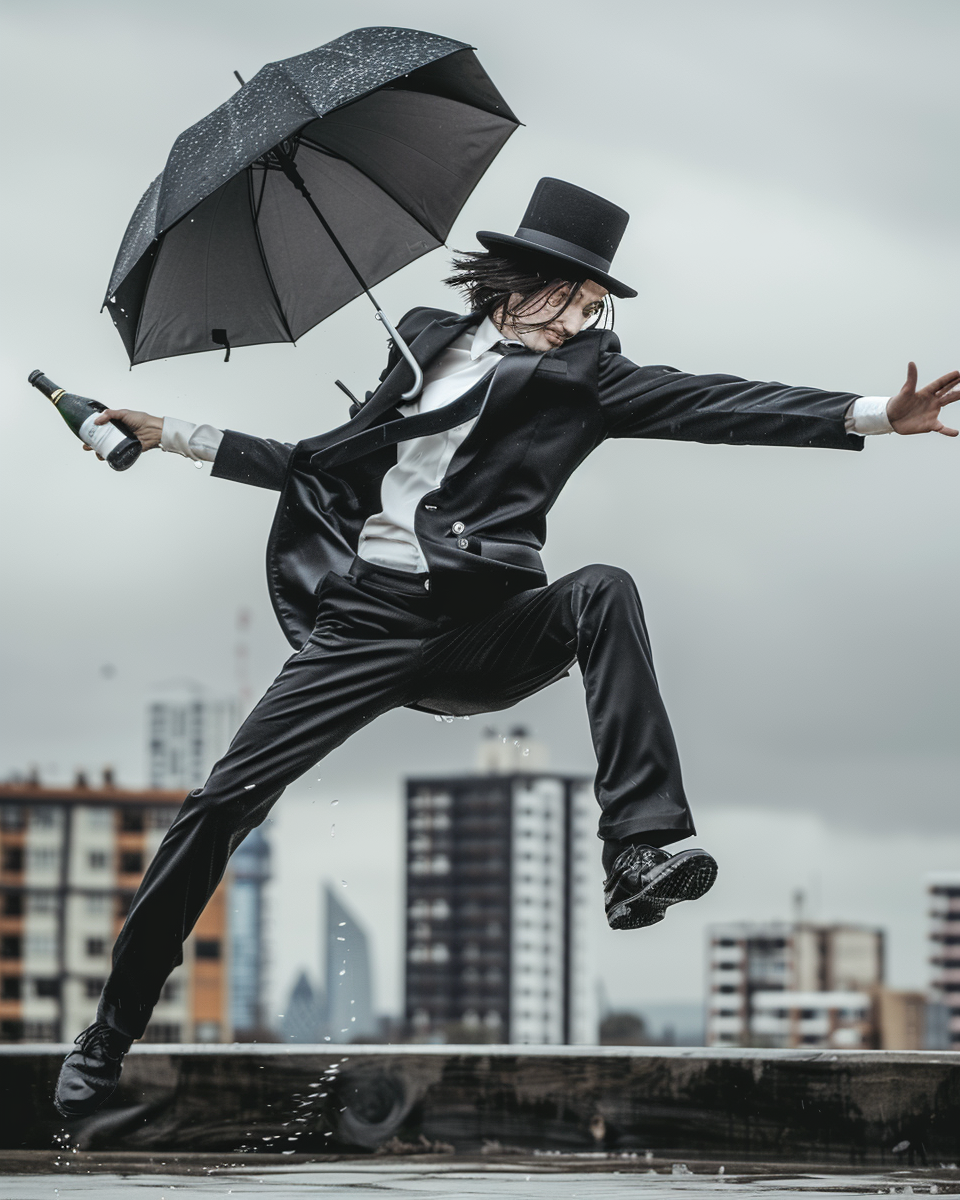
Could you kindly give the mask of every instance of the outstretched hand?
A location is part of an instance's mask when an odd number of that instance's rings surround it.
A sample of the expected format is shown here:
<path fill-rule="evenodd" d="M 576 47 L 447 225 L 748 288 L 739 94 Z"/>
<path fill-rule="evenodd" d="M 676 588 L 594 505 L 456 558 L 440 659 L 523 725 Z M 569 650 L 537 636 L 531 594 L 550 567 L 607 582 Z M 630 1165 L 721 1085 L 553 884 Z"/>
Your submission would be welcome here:
<path fill-rule="evenodd" d="M 159 446 L 163 427 L 163 419 L 144 412 L 124 409 L 112 409 L 108 408 L 99 414 L 93 422 L 97 425 L 102 425 L 113 419 L 122 421 L 138 439 L 145 451 Z M 83 449 L 89 450 L 92 448 L 83 443 Z M 98 458 L 103 458 L 98 453 Z"/>
<path fill-rule="evenodd" d="M 933 432 L 952 437 L 958 436 L 958 430 L 946 426 L 939 420 L 941 408 L 960 399 L 960 371 L 953 371 L 937 379 L 920 390 L 916 388 L 918 374 L 916 365 L 910 361 L 906 381 L 899 393 L 890 400 L 887 407 L 887 416 L 895 432 L 904 435 Z"/>

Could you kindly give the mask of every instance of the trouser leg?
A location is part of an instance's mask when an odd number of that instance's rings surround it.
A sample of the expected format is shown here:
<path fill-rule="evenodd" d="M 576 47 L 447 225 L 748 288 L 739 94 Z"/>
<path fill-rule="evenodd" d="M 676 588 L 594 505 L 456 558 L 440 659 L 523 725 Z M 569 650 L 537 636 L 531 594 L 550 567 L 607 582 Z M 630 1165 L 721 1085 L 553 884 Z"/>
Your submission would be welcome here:
<path fill-rule="evenodd" d="M 437 696 L 469 695 L 487 700 L 491 709 L 506 707 L 555 679 L 564 668 L 578 661 L 583 675 L 589 724 L 598 764 L 595 789 L 601 811 L 599 834 L 605 841 L 642 840 L 662 846 L 696 832 L 684 792 L 676 744 L 657 683 L 639 595 L 630 575 L 616 567 L 588 566 L 544 588 L 514 596 L 491 615 L 433 639 L 426 647 L 428 691 Z"/>
<path fill-rule="evenodd" d="M 262 822 L 285 787 L 374 717 L 406 701 L 416 657 L 416 643 L 406 640 L 351 641 L 334 635 L 317 645 L 309 644 L 290 660 L 241 727 L 224 757 L 217 763 L 205 785 L 188 796 L 148 868 L 114 948 L 113 967 L 100 1003 L 98 1018 L 132 1038 L 141 1037 L 168 975 L 182 960 L 182 945 L 223 875 L 230 855 L 252 828 Z"/>

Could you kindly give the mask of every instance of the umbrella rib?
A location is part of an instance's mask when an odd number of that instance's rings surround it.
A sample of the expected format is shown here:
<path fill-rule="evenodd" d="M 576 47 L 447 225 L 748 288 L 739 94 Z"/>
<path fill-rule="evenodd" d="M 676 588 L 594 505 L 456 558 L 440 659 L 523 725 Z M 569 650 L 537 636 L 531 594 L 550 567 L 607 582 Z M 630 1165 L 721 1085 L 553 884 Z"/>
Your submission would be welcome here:
<path fill-rule="evenodd" d="M 292 343 L 296 344 L 296 339 L 292 332 L 284 312 L 282 302 L 271 272 L 259 229 L 259 214 L 265 188 L 266 178 L 266 171 L 264 171 L 264 178 L 261 190 L 260 202 L 255 202 L 252 165 L 246 169 L 248 178 L 248 197 L 250 202 L 253 221 L 253 227 L 261 260 L 268 284 L 272 292 L 283 327 Z"/>
<path fill-rule="evenodd" d="M 445 237 L 425 223 L 421 216 L 411 211 L 409 207 L 380 181 L 375 180 L 365 171 L 353 161 L 310 138 L 301 137 L 300 142 L 312 150 L 325 156 L 347 164 L 387 195 L 403 212 L 424 229 L 441 244 L 445 243 Z M 456 173 L 451 171 L 442 164 L 436 164 L 458 179 Z M 426 156 L 432 162 L 436 161 Z"/>

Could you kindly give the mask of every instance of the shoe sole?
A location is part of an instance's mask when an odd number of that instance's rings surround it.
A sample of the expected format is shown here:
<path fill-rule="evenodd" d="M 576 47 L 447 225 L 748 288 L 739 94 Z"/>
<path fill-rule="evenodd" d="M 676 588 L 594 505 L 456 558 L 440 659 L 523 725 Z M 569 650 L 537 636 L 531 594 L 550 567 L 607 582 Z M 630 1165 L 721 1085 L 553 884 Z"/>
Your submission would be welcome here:
<path fill-rule="evenodd" d="M 671 905 L 683 901 L 699 899 L 712 887 L 716 879 L 718 868 L 715 860 L 705 852 L 689 851 L 674 856 L 651 882 L 634 896 L 618 903 L 608 914 L 608 924 L 615 929 L 629 929 L 645 927 L 657 923 L 664 918 L 666 909 Z"/>

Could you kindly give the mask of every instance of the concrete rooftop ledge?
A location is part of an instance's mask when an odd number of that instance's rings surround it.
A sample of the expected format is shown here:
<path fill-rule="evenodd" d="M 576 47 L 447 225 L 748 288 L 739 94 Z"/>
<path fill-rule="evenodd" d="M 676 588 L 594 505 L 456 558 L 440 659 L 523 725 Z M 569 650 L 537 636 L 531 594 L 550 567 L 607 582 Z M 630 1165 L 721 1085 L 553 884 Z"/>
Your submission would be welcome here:
<path fill-rule="evenodd" d="M 841 1164 L 856 1168 L 941 1166 L 960 1162 L 960 1053 L 708 1049 L 702 1048 L 430 1045 L 358 1046 L 211 1045 L 135 1046 L 128 1057 L 120 1088 L 108 1107 L 86 1120 L 64 1124 L 52 1108 L 50 1098 L 66 1045 L 0 1046 L 0 1150 L 21 1151 L 73 1146 L 92 1151 L 315 1155 L 432 1150 L 439 1153 L 613 1153 L 655 1158 Z"/>

